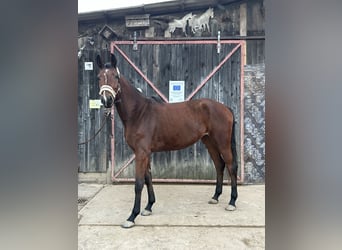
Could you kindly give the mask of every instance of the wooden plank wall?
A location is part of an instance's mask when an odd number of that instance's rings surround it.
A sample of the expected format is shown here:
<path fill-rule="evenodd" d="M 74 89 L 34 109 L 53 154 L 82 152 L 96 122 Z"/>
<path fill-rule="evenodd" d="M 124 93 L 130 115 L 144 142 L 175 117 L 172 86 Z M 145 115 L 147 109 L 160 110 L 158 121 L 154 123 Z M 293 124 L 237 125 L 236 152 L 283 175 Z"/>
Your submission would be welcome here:
<path fill-rule="evenodd" d="M 78 123 L 79 127 L 78 134 L 78 139 L 79 143 L 83 142 L 92 137 L 99 129 L 102 124 L 104 114 L 103 113 L 103 109 L 89 109 L 89 99 L 98 99 L 99 88 L 97 82 L 97 68 L 95 64 L 95 58 L 98 53 L 105 58 L 109 58 L 109 54 L 108 50 L 87 49 L 82 51 L 82 57 L 79 63 L 78 68 Z M 88 143 L 82 145 L 78 145 L 79 167 L 79 172 L 105 172 L 109 166 L 110 154 L 110 139 L 109 135 L 111 122 L 107 120 L 106 124 L 100 133 L 92 140 Z M 84 65 L 85 62 L 94 62 L 93 70 L 85 70 Z"/>
<path fill-rule="evenodd" d="M 248 2 L 247 7 L 247 36 L 253 37 L 254 36 L 265 36 L 265 14 L 264 1 L 255 0 Z M 265 39 L 259 39 L 257 40 L 247 40 L 247 65 L 261 64 L 265 63 L 265 51 L 264 53 L 265 45 Z"/>
<path fill-rule="evenodd" d="M 188 25 L 186 28 L 187 38 L 180 28 L 166 38 L 165 33 L 170 21 L 181 18 L 191 11 L 198 16 L 206 11 L 209 5 L 191 10 L 183 10 L 173 13 L 152 13 L 150 17 L 150 27 L 146 29 L 125 28 L 125 17 L 114 15 L 91 21 L 79 22 L 79 50 L 82 54 L 79 59 L 78 101 L 79 109 L 78 119 L 79 129 L 79 142 L 83 141 L 93 135 L 99 127 L 102 119 L 102 110 L 89 110 L 89 99 L 98 99 L 98 87 L 96 83 L 96 75 L 97 69 L 94 64 L 94 71 L 84 71 L 84 62 L 89 61 L 95 62 L 95 55 L 100 54 L 105 58 L 109 59 L 109 45 L 111 41 L 104 40 L 99 32 L 106 24 L 115 31 L 114 40 L 132 40 L 136 32 L 138 40 L 190 39 L 217 39 L 217 31 L 221 31 L 221 39 L 240 39 L 240 25 L 246 25 L 245 29 L 247 37 L 246 44 L 246 65 L 257 65 L 265 63 L 265 41 L 263 37 L 265 33 L 264 21 L 265 17 L 264 0 L 248 0 L 212 6 L 215 13 L 214 18 L 210 20 L 210 31 L 192 33 Z M 224 55 L 232 48 L 228 46 L 224 47 L 221 54 L 217 55 L 215 46 L 184 46 L 180 45 L 174 46 L 161 45 L 157 46 L 139 46 L 137 51 L 133 51 L 130 46 L 120 46 L 137 65 L 154 82 L 164 95 L 168 97 L 168 80 L 185 80 L 187 96 L 197 86 Z M 161 167 L 154 167 L 153 173 L 154 177 L 208 179 L 215 178 L 214 168 L 203 145 L 199 143 L 181 152 L 163 153 L 158 153 L 153 156 L 153 164 Z M 240 95 L 238 85 L 240 74 L 240 51 L 238 51 L 194 98 L 207 97 L 221 101 L 233 108 L 235 114 L 239 114 L 240 107 L 233 103 L 240 103 L 236 98 Z M 106 172 L 111 165 L 110 148 L 110 138 L 111 125 L 110 120 L 102 132 L 93 141 L 86 145 L 79 146 L 79 172 Z M 121 165 L 131 153 L 123 138 L 123 131 L 118 117 L 116 117 L 115 130 L 116 166 Z M 129 78 L 134 85 L 143 89 L 146 96 L 157 95 L 136 72 L 124 61 L 122 57 L 118 56 L 120 69 L 125 76 Z M 133 177 L 133 167 L 129 166 L 123 177 Z M 256 181 L 254 169 L 247 177 L 248 181 Z M 240 20 L 241 10 L 245 11 L 246 21 Z M 258 175 L 258 183 L 265 177 Z M 237 115 L 236 120 L 241 121 Z"/>
<path fill-rule="evenodd" d="M 146 75 L 167 98 L 169 94 L 169 80 L 185 80 L 185 97 L 191 94 L 199 84 L 213 69 L 237 44 L 231 45 L 226 44 L 222 45 L 222 51 L 218 55 L 216 51 L 216 45 L 200 44 L 202 45 L 139 45 L 138 51 L 132 51 L 132 45 L 119 45 L 120 49 L 124 51 L 128 56 Z M 154 178 L 200 179 L 215 179 L 216 177 L 214 166 L 204 145 L 200 141 L 194 145 L 182 150 L 171 152 L 154 153 L 151 160 L 152 174 Z M 195 99 L 204 97 L 217 100 L 231 107 L 236 117 L 237 125 L 236 134 L 238 148 L 240 148 L 239 132 L 240 122 L 239 110 L 240 90 L 240 50 L 238 50 L 193 98 Z M 118 65 L 121 73 L 136 87 L 141 88 L 146 96 L 154 96 L 158 95 L 154 91 L 117 51 L 115 53 L 118 59 Z M 115 120 L 115 166 L 122 166 L 132 153 L 132 152 L 124 141 L 122 124 L 116 113 Z M 131 178 L 134 177 L 134 164 L 131 165 L 119 177 Z"/>

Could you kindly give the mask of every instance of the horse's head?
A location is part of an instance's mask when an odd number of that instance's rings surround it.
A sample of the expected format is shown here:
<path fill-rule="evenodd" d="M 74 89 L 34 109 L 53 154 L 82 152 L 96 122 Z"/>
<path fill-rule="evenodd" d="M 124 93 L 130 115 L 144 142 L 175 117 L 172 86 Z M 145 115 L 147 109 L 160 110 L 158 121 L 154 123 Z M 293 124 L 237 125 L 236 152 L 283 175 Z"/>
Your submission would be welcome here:
<path fill-rule="evenodd" d="M 105 108 L 110 108 L 113 106 L 115 99 L 120 91 L 120 85 L 119 81 L 120 77 L 120 73 L 119 70 L 116 65 L 117 61 L 114 55 L 112 53 L 111 55 L 111 59 L 110 63 L 103 64 L 99 55 L 96 57 L 96 61 L 100 71 L 98 75 L 100 91 L 99 93 L 101 97 L 101 101 Z"/>

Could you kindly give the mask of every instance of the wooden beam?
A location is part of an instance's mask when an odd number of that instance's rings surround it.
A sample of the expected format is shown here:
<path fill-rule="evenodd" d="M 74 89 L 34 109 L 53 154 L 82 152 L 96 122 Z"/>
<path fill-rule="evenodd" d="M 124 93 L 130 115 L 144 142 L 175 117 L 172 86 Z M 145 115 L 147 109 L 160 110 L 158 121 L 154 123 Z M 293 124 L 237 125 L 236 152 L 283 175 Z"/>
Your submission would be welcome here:
<path fill-rule="evenodd" d="M 244 3 L 240 5 L 240 36 L 247 36 L 247 3 Z"/>
<path fill-rule="evenodd" d="M 243 3 L 241 4 L 240 5 L 240 36 L 247 36 L 247 3 Z M 245 65 L 247 61 L 246 45 L 246 43 L 244 47 L 243 45 L 241 49 L 243 50 L 244 56 L 243 60 L 242 65 Z"/>

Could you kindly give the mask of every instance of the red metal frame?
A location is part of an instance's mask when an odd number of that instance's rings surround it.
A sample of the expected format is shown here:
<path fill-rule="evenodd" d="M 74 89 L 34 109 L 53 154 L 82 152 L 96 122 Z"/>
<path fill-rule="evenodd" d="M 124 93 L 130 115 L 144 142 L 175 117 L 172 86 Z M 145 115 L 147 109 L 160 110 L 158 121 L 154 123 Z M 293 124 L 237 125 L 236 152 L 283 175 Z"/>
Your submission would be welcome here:
<path fill-rule="evenodd" d="M 240 153 L 240 166 L 241 164 L 240 178 L 238 175 L 238 183 L 244 183 L 244 109 L 244 75 L 245 41 L 227 40 L 221 40 L 220 44 L 238 44 L 209 74 L 199 85 L 185 100 L 190 100 L 208 81 L 222 66 L 239 48 L 241 49 L 240 92 L 240 146 L 241 144 Z M 114 156 L 115 148 L 114 137 L 115 133 L 114 128 L 114 119 L 113 117 L 112 122 L 111 152 L 112 166 L 111 177 L 113 182 L 133 182 L 135 178 L 117 178 L 129 165 L 135 158 L 134 153 L 115 174 L 115 154 Z M 116 41 L 111 43 L 111 52 L 114 53 L 115 48 L 143 78 L 164 101 L 168 103 L 168 100 L 143 73 L 118 46 L 121 44 L 133 46 L 133 41 Z M 137 44 L 163 45 L 182 44 L 217 44 L 217 41 L 213 40 L 205 40 L 203 41 L 199 40 L 191 41 L 187 40 L 183 41 L 177 40 L 171 41 L 137 41 Z M 154 182 L 173 183 L 215 183 L 217 180 L 205 180 L 183 179 L 153 179 Z M 111 113 L 114 115 L 114 106 Z"/>

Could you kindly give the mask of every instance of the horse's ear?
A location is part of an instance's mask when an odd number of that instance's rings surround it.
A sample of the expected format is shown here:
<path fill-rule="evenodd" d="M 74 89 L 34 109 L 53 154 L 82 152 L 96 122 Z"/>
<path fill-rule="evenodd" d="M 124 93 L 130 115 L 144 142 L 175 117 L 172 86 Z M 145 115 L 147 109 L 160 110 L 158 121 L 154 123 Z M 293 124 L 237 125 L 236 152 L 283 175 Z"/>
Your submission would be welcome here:
<path fill-rule="evenodd" d="M 115 55 L 111 53 L 111 66 L 114 68 L 116 68 L 117 62 Z"/>
<path fill-rule="evenodd" d="M 97 55 L 96 58 L 96 62 L 99 68 L 102 69 L 103 67 L 103 66 L 100 55 Z"/>

